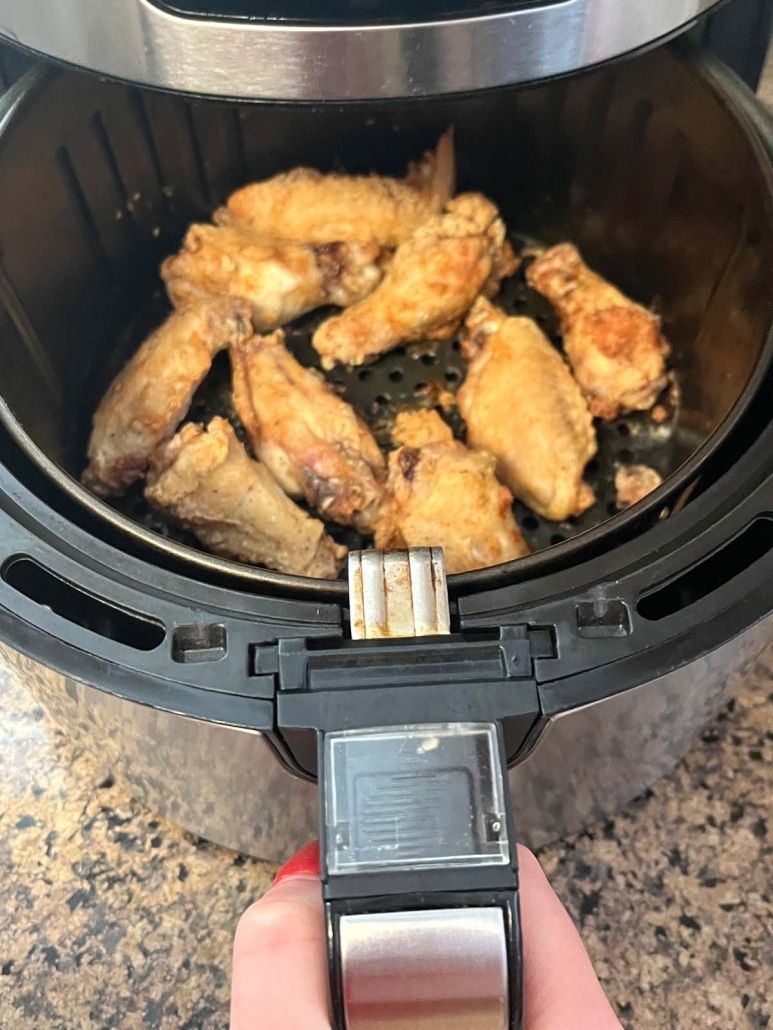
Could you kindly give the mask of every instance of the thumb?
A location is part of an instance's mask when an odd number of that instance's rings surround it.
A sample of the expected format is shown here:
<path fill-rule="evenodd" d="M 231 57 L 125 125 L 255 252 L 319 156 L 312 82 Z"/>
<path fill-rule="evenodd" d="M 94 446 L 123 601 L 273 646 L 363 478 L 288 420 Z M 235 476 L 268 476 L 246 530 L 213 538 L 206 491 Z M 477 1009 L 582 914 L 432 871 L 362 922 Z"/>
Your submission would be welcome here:
<path fill-rule="evenodd" d="M 526 1030 L 622 1030 L 597 978 L 583 944 L 568 914 L 550 885 L 534 855 L 519 845 L 520 900 L 524 961 L 524 1019 Z"/>
<path fill-rule="evenodd" d="M 321 887 L 318 872 L 318 846 L 314 844 L 305 848 L 281 870 L 270 890 L 241 917 L 235 936 L 232 973 L 231 1030 L 330 1030 L 328 996 L 326 940 Z"/>

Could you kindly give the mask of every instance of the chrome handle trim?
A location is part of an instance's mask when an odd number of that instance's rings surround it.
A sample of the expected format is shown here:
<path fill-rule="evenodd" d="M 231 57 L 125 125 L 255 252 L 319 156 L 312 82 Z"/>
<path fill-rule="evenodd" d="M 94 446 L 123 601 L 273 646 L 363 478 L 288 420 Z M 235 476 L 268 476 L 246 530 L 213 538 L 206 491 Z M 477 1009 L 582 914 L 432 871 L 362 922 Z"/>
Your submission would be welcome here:
<path fill-rule="evenodd" d="M 348 570 L 351 630 L 353 639 L 403 638 L 448 634 L 450 630 L 450 616 L 446 575 L 442 548 L 414 548 L 407 551 L 382 552 L 373 550 L 350 552 Z"/>
<path fill-rule="evenodd" d="M 347 915 L 340 918 L 340 933 L 344 1009 L 347 1030 L 485 1030 L 507 1030 L 509 1019 L 508 951 L 503 911 L 497 908 L 469 908 Z"/>
<path fill-rule="evenodd" d="M 3 0 L 0 16 L 0 36 L 66 62 L 144 85 L 187 93 L 217 97 L 309 101 L 418 97 L 493 88 L 566 73 L 627 53 L 676 32 L 720 0 L 574 0 L 482 16 L 423 23 L 352 26 L 297 25 L 278 22 L 236 22 L 178 17 L 145 0 Z"/>

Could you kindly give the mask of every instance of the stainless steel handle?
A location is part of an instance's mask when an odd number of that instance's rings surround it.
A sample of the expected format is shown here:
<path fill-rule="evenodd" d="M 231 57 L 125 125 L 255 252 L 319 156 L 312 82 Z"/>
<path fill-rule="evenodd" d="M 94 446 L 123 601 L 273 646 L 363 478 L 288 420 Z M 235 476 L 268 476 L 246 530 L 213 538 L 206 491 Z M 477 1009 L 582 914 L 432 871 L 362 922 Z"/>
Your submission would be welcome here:
<path fill-rule="evenodd" d="M 482 908 L 367 914 L 342 917 L 340 931 L 344 1008 L 347 1030 L 498 1030 L 507 1030 L 509 1021 L 508 953 L 503 912 L 496 908 Z"/>
<path fill-rule="evenodd" d="M 442 550 L 438 548 L 415 548 L 405 552 L 357 551 L 349 554 L 349 587 L 351 631 L 353 639 L 370 639 L 440 635 L 450 633 L 450 618 L 446 575 Z"/>

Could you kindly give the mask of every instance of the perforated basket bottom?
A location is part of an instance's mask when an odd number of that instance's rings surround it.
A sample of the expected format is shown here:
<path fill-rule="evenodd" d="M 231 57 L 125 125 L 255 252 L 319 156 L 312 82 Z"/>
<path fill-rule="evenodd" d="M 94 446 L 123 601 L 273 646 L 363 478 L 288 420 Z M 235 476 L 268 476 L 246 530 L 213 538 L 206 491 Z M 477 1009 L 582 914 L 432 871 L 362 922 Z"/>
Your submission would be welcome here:
<path fill-rule="evenodd" d="M 526 539 L 535 551 L 562 542 L 604 522 L 616 513 L 614 478 L 618 464 L 640 463 L 654 468 L 666 480 L 697 448 L 702 440 L 696 432 L 680 425 L 677 412 L 670 421 L 657 426 L 646 414 L 627 416 L 611 422 L 597 421 L 598 453 L 586 470 L 586 479 L 596 492 L 596 503 L 579 518 L 560 523 L 550 522 L 538 516 L 520 502 L 515 502 L 514 513 Z M 408 405 L 425 406 L 435 385 L 456 392 L 466 372 L 458 338 L 446 342 L 395 350 L 371 365 L 350 369 L 338 367 L 325 376 L 364 417 L 385 449 L 390 447 L 388 425 L 397 410 Z M 205 423 L 218 414 L 229 419 L 242 440 L 246 439 L 233 410 L 229 363 L 226 353 L 217 357 L 211 373 L 194 398 L 188 419 Z M 508 313 L 534 317 L 553 342 L 560 347 L 557 319 L 549 303 L 527 286 L 520 272 L 506 282 L 496 302 Z M 160 535 L 197 547 L 194 538 L 149 507 L 139 486 L 113 503 L 118 510 Z M 286 331 L 288 346 L 303 365 L 317 366 L 317 356 L 310 343 L 314 330 L 332 312 L 322 309 L 294 322 Z M 163 318 L 165 300 L 160 292 L 128 333 L 120 351 L 128 356 L 139 344 L 145 333 Z M 328 533 L 351 549 L 369 546 L 373 541 L 349 528 L 328 522 Z M 464 439 L 464 424 L 455 409 L 445 415 L 457 436 Z"/>

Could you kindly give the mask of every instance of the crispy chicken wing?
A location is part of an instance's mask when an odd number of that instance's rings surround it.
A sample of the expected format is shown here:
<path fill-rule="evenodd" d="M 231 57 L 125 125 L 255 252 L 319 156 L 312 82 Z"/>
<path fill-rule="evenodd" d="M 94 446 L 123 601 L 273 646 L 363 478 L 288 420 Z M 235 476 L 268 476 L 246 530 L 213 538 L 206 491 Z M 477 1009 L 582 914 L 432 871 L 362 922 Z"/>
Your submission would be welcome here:
<path fill-rule="evenodd" d="M 353 176 L 335 173 L 325 174 L 310 168 L 297 168 L 264 181 L 245 186 L 230 197 L 227 204 L 228 213 L 267 236 L 307 243 L 324 244 L 333 241 L 374 241 L 382 247 L 394 247 L 407 238 L 429 216 L 440 211 L 455 191 L 455 177 L 453 131 L 449 129 L 440 140 L 435 150 L 410 167 L 405 181 L 377 176 Z"/>
<path fill-rule="evenodd" d="M 270 331 L 319 306 L 332 303 L 343 307 L 365 297 L 380 281 L 382 272 L 377 262 L 381 250 L 375 243 L 331 243 L 314 247 L 298 243 L 261 238 L 248 229 L 237 225 L 216 226 L 196 223 L 188 231 L 179 254 L 165 260 L 160 269 L 171 300 L 178 308 L 205 295 L 238 297 L 248 300 L 252 306 L 254 328 L 259 332 Z"/>
<path fill-rule="evenodd" d="M 386 476 L 385 459 L 369 429 L 349 404 L 336 395 L 319 372 L 301 366 L 285 347 L 283 333 L 279 331 L 267 337 L 255 337 L 237 344 L 231 350 L 235 407 L 255 453 L 267 465 L 290 497 L 303 498 L 326 518 L 345 524 L 355 524 L 363 531 L 370 529 Z"/>
<path fill-rule="evenodd" d="M 336 578 L 347 549 L 334 543 L 325 533 L 323 524 L 305 513 L 288 498 L 267 468 L 249 457 L 227 420 L 215 417 L 206 428 L 189 422 L 172 440 L 159 447 L 153 454 L 145 495 L 149 502 L 194 533 L 208 549 L 219 555 L 250 564 L 260 564 L 281 572 L 320 578 Z"/>
<path fill-rule="evenodd" d="M 232 299 L 211 299 L 172 314 L 143 344 L 116 378 L 95 413 L 88 451 L 89 464 L 83 475 L 83 484 L 102 496 L 121 494 L 135 481 L 144 475 L 151 452 L 161 442 L 171 437 L 187 412 L 194 393 L 209 371 L 215 355 L 230 344 L 247 339 L 252 332 L 249 303 Z"/>
<path fill-rule="evenodd" d="M 632 465 L 623 465 L 618 468 L 615 475 L 616 504 L 618 509 L 625 509 L 637 503 L 662 484 L 662 478 L 656 470 L 646 465 L 636 464 Z"/>
<path fill-rule="evenodd" d="M 416 449 L 432 443 L 452 443 L 454 439 L 450 426 L 433 410 L 425 408 L 405 408 L 396 415 L 391 432 L 392 441 L 398 446 Z"/>
<path fill-rule="evenodd" d="M 567 365 L 532 319 L 520 317 L 509 317 L 481 297 L 466 319 L 467 335 L 463 343 L 463 356 L 470 362 L 466 378 L 457 395 L 457 404 L 467 426 L 467 446 L 488 451 L 496 457 L 498 476 L 514 494 L 544 518 L 560 521 L 579 514 L 594 502 L 593 492 L 582 479 L 586 464 L 597 451 L 596 436 L 588 406 Z"/>
<path fill-rule="evenodd" d="M 552 301 L 560 317 L 566 354 L 579 384 L 588 400 L 593 415 L 608 420 L 616 418 L 620 413 L 649 409 L 667 384 L 665 364 L 668 346 L 660 330 L 659 318 L 650 311 L 632 301 L 585 265 L 577 249 L 569 244 L 561 244 L 545 252 L 526 270 L 528 284 Z"/>
<path fill-rule="evenodd" d="M 485 452 L 469 450 L 454 437 L 436 413 L 428 411 L 402 412 L 396 420 L 395 440 L 403 445 L 389 455 L 389 474 L 386 498 L 376 527 L 375 546 L 384 550 L 417 546 L 443 546 L 448 573 L 458 573 L 505 562 L 527 555 L 530 551 L 516 524 L 512 511 L 512 495 L 495 477 L 495 458 Z"/>
<path fill-rule="evenodd" d="M 516 270 L 517 261 L 505 236 L 505 227 L 494 205 L 480 194 L 464 194 L 450 201 L 444 214 L 435 216 L 423 224 L 410 239 L 398 247 L 381 283 L 369 296 L 322 324 L 313 336 L 313 345 L 321 356 L 323 368 L 331 368 L 336 363 L 359 365 L 404 343 L 424 339 L 446 339 L 454 333 L 462 317 L 479 294 L 494 295 L 502 278 Z"/>

